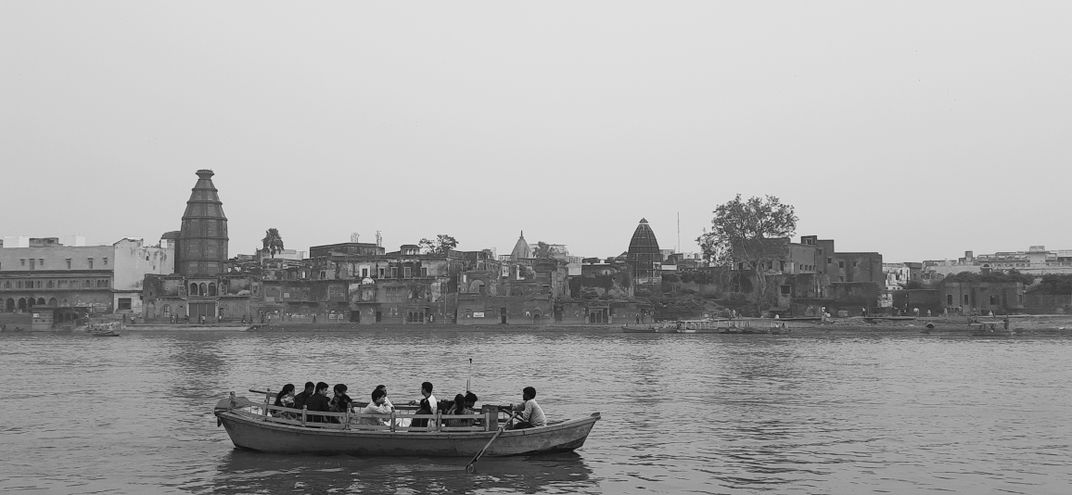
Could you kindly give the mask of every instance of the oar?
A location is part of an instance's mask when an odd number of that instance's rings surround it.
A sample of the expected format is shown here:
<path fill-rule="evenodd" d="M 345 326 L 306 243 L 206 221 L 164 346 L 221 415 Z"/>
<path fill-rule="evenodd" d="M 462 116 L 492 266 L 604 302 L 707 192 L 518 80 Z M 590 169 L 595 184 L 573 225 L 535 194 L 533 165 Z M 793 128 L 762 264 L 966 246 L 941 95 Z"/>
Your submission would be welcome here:
<path fill-rule="evenodd" d="M 515 413 L 501 426 L 498 429 L 490 440 L 466 466 L 466 471 L 469 473 L 475 473 L 475 464 L 479 459 L 504 430 L 508 423 L 518 415 Z"/>

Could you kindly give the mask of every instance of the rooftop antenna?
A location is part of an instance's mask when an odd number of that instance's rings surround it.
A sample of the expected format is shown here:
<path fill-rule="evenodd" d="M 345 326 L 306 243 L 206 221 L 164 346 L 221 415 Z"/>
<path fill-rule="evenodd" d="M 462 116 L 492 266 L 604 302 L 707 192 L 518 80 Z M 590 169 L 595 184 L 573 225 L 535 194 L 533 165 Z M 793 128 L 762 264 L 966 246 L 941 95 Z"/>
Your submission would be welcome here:
<path fill-rule="evenodd" d="M 675 251 L 680 254 L 680 212 L 677 212 L 677 245 Z"/>

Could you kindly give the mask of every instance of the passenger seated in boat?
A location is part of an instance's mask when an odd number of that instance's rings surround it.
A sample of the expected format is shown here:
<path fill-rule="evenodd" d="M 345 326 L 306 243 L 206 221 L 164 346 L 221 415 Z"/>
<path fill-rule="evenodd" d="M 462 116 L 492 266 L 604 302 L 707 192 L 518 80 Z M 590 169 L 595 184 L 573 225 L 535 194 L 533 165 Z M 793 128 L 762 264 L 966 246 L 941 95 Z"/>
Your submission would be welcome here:
<path fill-rule="evenodd" d="M 473 414 L 471 409 L 466 410 L 465 397 L 463 394 L 457 394 L 454 399 L 450 407 L 445 413 L 447 415 L 460 415 Z M 461 427 L 472 426 L 474 420 L 467 418 L 461 419 L 447 419 L 444 421 L 446 426 L 451 427 Z"/>
<path fill-rule="evenodd" d="M 353 405 L 353 401 L 346 393 L 348 387 L 344 384 L 336 384 L 334 387 L 334 395 L 330 402 L 330 407 L 332 412 L 344 413 L 351 411 Z M 335 422 L 339 422 L 337 418 L 333 418 Z"/>
<path fill-rule="evenodd" d="M 372 401 L 360 411 L 363 414 L 389 414 L 393 411 L 393 407 L 387 406 L 386 392 L 383 389 L 377 388 L 372 391 L 371 397 Z M 367 425 L 376 425 L 383 426 L 389 424 L 389 419 L 385 418 L 369 417 L 361 417 L 357 423 Z"/>
<path fill-rule="evenodd" d="M 294 392 L 296 387 L 292 384 L 286 384 L 278 394 L 275 399 L 274 405 L 280 407 L 293 408 L 295 399 Z M 291 414 L 279 411 L 274 411 L 272 416 L 280 417 L 284 417 L 288 418 L 292 416 Z"/>
<path fill-rule="evenodd" d="M 470 391 L 467 391 L 465 395 L 465 414 L 476 414 L 480 412 L 476 407 L 476 403 L 478 399 L 477 395 Z M 474 426 L 481 426 L 485 423 L 480 419 L 476 419 L 473 423 Z"/>
<path fill-rule="evenodd" d="M 294 403 L 293 407 L 296 409 L 301 409 L 306 406 L 308 400 L 315 392 L 315 384 L 311 381 L 305 383 L 303 392 L 297 394 L 294 398 Z"/>
<path fill-rule="evenodd" d="M 546 425 L 546 419 L 541 407 L 537 403 L 535 399 L 536 395 L 536 391 L 534 387 L 528 386 L 523 389 L 523 397 L 524 403 L 514 407 L 514 411 L 521 412 L 520 421 L 514 425 L 511 429 L 520 429 L 544 426 Z"/>
<path fill-rule="evenodd" d="M 315 389 L 315 393 L 307 399 L 306 406 L 309 412 L 317 411 L 330 412 L 330 401 L 327 396 L 329 387 L 327 383 L 323 382 L 317 382 Z M 318 422 L 325 422 L 325 417 L 321 415 L 308 415 L 309 421 Z"/>
<path fill-rule="evenodd" d="M 415 414 L 424 415 L 435 415 L 438 408 L 438 401 L 432 393 L 433 388 L 433 384 L 427 381 L 422 383 L 421 390 L 422 397 L 419 402 L 415 400 L 410 402 L 410 405 L 420 405 Z M 414 419 L 411 424 L 412 427 L 428 427 L 428 419 Z"/>
<path fill-rule="evenodd" d="M 376 386 L 376 390 L 382 390 L 384 393 L 384 405 L 392 410 L 394 409 L 393 404 L 387 396 L 387 386 L 385 385 L 381 384 Z"/>

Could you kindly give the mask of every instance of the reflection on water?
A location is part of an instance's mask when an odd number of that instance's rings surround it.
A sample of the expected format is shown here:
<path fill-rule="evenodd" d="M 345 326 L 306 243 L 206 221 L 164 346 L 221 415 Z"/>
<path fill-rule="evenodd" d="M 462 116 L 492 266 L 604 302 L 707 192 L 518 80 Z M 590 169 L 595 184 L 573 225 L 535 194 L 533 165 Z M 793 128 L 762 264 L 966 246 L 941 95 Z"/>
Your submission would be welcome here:
<path fill-rule="evenodd" d="M 509 458 L 485 458 L 478 463 L 476 473 L 468 474 L 464 469 L 469 459 L 417 458 L 360 458 L 347 456 L 286 456 L 263 454 L 242 450 L 234 450 L 223 456 L 211 485 L 198 491 L 227 494 L 266 493 L 327 493 L 340 490 L 358 493 L 410 493 L 441 492 L 463 494 L 493 491 L 531 493 L 600 493 L 582 456 L 575 453 Z"/>
<path fill-rule="evenodd" d="M 430 328 L 400 332 L 383 330 L 313 334 L 130 333 L 116 339 L 96 339 L 82 335 L 14 334 L 0 336 L 0 369 L 10 388 L 0 404 L 0 492 L 85 493 L 419 493 L 430 492 L 491 493 L 863 493 L 1063 493 L 1072 475 L 1070 422 L 1072 367 L 1065 366 L 1072 338 L 1031 337 L 981 341 L 932 339 L 926 336 L 848 337 L 523 333 L 503 334 Z M 312 381 L 348 384 L 359 401 L 378 383 L 388 384 L 395 403 L 408 402 L 425 379 L 434 382 L 439 397 L 452 397 L 470 381 L 483 403 L 517 403 L 523 385 L 536 386 L 540 402 L 552 420 L 603 413 L 582 450 L 568 455 L 482 459 L 474 475 L 463 471 L 467 459 L 361 458 L 346 456 L 278 456 L 236 450 L 210 413 L 215 401 L 232 391 L 255 398 L 245 390 Z"/>

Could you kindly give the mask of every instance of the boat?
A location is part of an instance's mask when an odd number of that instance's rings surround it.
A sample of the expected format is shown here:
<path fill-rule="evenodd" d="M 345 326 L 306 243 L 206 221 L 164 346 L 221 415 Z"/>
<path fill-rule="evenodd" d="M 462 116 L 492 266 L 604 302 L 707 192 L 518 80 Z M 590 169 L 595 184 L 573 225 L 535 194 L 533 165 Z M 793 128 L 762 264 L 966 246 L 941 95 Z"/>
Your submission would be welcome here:
<path fill-rule="evenodd" d="M 218 425 L 222 425 L 237 448 L 272 453 L 296 454 L 301 453 L 371 456 L 473 457 L 486 447 L 485 456 L 507 456 L 570 451 L 581 447 L 600 416 L 598 412 L 583 418 L 549 422 L 546 426 L 514 430 L 501 430 L 508 422 L 502 420 L 499 406 L 484 406 L 480 414 L 452 416 L 411 414 L 406 406 L 396 406 L 396 411 L 389 415 L 314 412 L 270 405 L 275 395 L 266 392 L 263 404 L 256 404 L 231 392 L 230 397 L 218 401 L 214 410 Z M 477 426 L 445 426 L 442 422 L 449 419 L 474 421 Z M 374 418 L 385 420 L 387 424 L 367 425 L 360 420 Z M 428 419 L 429 427 L 411 426 L 412 419 Z M 322 418 L 324 422 L 313 421 Z"/>
<path fill-rule="evenodd" d="M 122 328 L 122 322 L 103 322 L 101 323 L 94 323 L 87 326 L 86 332 L 93 336 L 106 337 L 110 337 L 119 336 Z"/>

